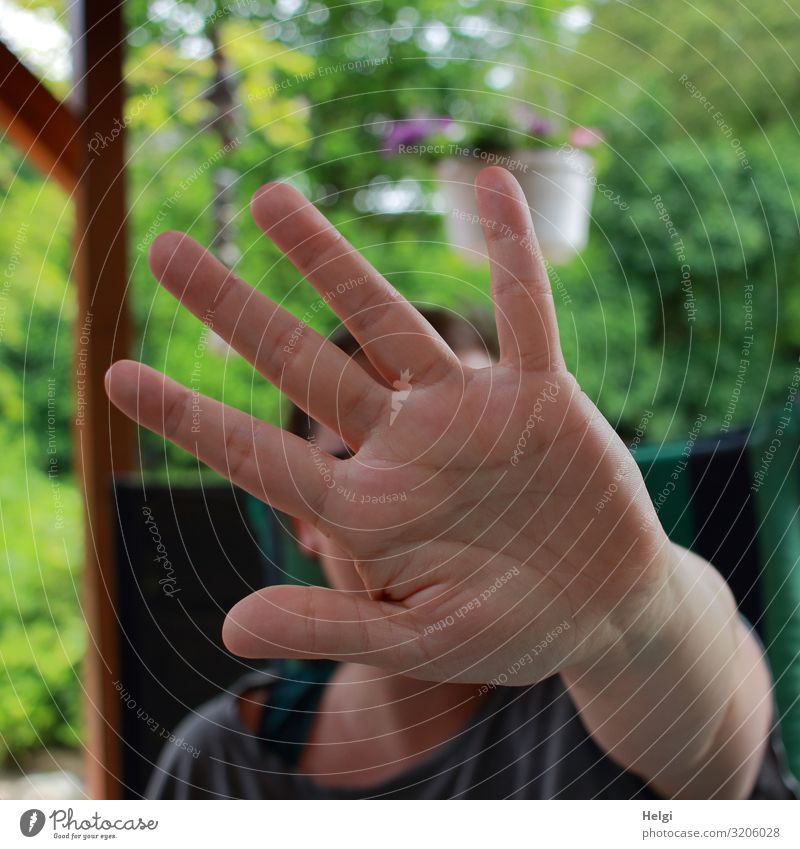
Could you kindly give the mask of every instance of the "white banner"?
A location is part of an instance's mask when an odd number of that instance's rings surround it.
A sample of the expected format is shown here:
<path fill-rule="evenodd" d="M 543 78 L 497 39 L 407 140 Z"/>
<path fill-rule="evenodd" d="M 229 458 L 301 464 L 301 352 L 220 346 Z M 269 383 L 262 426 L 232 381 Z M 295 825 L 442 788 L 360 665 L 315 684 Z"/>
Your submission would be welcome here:
<path fill-rule="evenodd" d="M 800 806 L 794 802 L 753 801 L 739 802 L 676 802 L 662 803 L 578 801 L 539 802 L 303 801 L 265 801 L 165 802 L 138 801 L 0 802 L 0 847 L 87 843 L 143 847 L 170 847 L 234 849 L 247 846 L 311 849 L 428 849 L 432 847 L 474 847 L 500 849 L 555 846 L 586 849 L 642 846 L 729 847 L 800 847 Z"/>

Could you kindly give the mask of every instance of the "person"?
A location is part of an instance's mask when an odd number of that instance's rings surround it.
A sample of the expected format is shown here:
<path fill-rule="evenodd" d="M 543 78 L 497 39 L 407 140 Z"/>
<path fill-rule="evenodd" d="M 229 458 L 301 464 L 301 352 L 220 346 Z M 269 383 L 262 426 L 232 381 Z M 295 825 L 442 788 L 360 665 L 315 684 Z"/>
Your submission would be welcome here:
<path fill-rule="evenodd" d="M 142 425 L 168 438 L 273 507 L 294 517 L 300 544 L 321 559 L 329 586 L 271 586 L 251 594 L 230 610 L 223 629 L 224 644 L 237 655 L 273 662 L 185 720 L 175 734 L 193 747 L 167 746 L 154 772 L 149 795 L 165 798 L 792 798 L 797 794 L 777 738 L 769 673 L 760 647 L 721 577 L 709 563 L 668 541 L 632 456 L 568 371 L 561 354 L 553 300 L 524 197 L 510 173 L 491 166 L 476 179 L 476 196 L 487 244 L 499 355 L 493 363 L 479 344 L 452 346 L 296 191 L 281 182 L 265 185 L 252 199 L 253 218 L 347 326 L 359 349 L 351 354 L 322 337 L 239 279 L 185 234 L 165 233 L 151 246 L 150 267 L 163 286 L 212 327 L 316 423 L 308 433 L 288 433 L 192 392 L 142 364 L 114 363 L 106 378 L 111 401 Z"/>

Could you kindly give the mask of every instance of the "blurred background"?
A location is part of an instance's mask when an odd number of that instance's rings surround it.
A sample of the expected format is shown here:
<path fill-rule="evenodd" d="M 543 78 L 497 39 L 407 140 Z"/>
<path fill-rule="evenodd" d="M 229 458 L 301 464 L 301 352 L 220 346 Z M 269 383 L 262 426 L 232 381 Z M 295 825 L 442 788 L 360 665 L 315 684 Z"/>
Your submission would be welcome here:
<path fill-rule="evenodd" d="M 487 269 L 471 251 L 452 247 L 457 206 L 443 176 L 450 160 L 472 163 L 500 156 L 521 169 L 532 153 L 547 151 L 588 184 L 587 200 L 564 215 L 584 217 L 589 239 L 553 256 L 551 272 L 567 361 L 585 390 L 627 441 L 657 446 L 750 429 L 794 400 L 800 341 L 798 218 L 800 163 L 796 117 L 800 112 L 800 4 L 744 2 L 514 2 L 381 0 L 334 5 L 304 0 L 244 0 L 232 3 L 125 0 L 125 109 L 121 117 L 128 174 L 128 291 L 134 326 L 133 355 L 203 392 L 277 423 L 282 413 L 278 394 L 155 284 L 146 266 L 147 244 L 163 229 L 182 229 L 209 246 L 238 274 L 325 333 L 337 325 L 331 312 L 313 310 L 311 290 L 258 232 L 246 211 L 251 193 L 267 180 L 289 180 L 314 201 L 407 298 L 467 312 L 487 305 Z M 5 138 L 0 143 L 0 432 L 3 448 L 0 492 L 0 757 L 8 776 L 67 762 L 81 743 L 81 662 L 87 646 L 79 586 L 84 543 L 82 507 L 70 433 L 76 414 L 76 394 L 52 389 L 75 383 L 74 351 L 82 327 L 70 274 L 74 216 L 72 200 Z M 0 0 L 0 37 L 58 98 L 71 91 L 70 29 L 66 2 Z M 137 440 L 137 467 L 173 486 L 207 477 L 189 456 L 144 432 Z M 97 157 L 116 142 L 115 126 L 88 143 Z"/>

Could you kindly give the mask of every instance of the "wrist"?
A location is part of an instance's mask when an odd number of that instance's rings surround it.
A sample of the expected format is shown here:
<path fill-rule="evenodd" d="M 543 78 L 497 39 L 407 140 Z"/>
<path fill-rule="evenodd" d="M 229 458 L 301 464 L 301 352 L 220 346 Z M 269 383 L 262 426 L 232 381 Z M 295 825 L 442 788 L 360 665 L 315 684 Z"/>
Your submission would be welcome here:
<path fill-rule="evenodd" d="M 664 578 L 637 618 L 632 619 L 612 648 L 595 662 L 562 671 L 562 677 L 587 729 L 599 747 L 621 766 L 640 775 L 662 796 L 682 795 L 692 799 L 717 795 L 746 797 L 750 792 L 770 722 L 769 677 L 760 650 L 741 624 L 731 592 L 717 571 L 700 557 L 675 545 L 665 556 Z"/>
<path fill-rule="evenodd" d="M 687 577 L 685 565 L 685 551 L 665 538 L 650 569 L 646 587 L 633 588 L 607 615 L 606 621 L 609 638 L 599 641 L 598 649 L 586 651 L 586 657 L 561 672 L 572 680 L 596 675 L 607 681 L 609 675 L 617 675 L 623 672 L 635 674 L 640 667 L 646 669 L 658 664 L 665 655 L 690 625 L 690 615 L 687 609 Z M 595 640 L 591 634 L 586 638 L 589 645 Z"/>

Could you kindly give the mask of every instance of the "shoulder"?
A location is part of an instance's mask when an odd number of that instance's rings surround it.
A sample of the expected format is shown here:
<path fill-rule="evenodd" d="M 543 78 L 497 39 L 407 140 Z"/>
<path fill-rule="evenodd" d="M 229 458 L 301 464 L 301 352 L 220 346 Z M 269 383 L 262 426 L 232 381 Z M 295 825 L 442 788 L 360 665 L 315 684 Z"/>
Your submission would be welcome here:
<path fill-rule="evenodd" d="M 241 721 L 237 707 L 239 695 L 252 687 L 261 685 L 270 686 L 274 678 L 271 669 L 261 673 L 246 676 L 235 683 L 230 689 L 205 702 L 186 716 L 165 739 L 163 748 L 154 769 L 146 793 L 148 798 L 240 798 L 246 797 L 263 798 L 266 791 L 263 780 L 266 753 L 258 738 Z"/>

